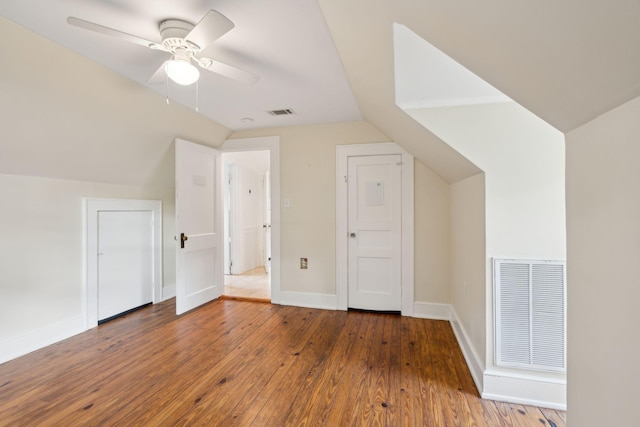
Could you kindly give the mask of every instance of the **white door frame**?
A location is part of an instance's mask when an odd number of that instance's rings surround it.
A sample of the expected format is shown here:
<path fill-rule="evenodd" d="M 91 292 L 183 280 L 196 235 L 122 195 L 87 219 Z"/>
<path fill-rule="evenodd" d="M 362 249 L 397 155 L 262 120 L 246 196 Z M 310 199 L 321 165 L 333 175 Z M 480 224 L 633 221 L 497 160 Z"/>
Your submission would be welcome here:
<path fill-rule="evenodd" d="M 271 302 L 275 304 L 281 304 L 280 289 L 280 208 L 280 138 L 277 136 L 264 137 L 246 138 L 228 140 L 219 148 L 223 152 L 256 151 L 265 150 L 270 150 L 271 199 Z"/>
<path fill-rule="evenodd" d="M 270 275 L 271 257 L 271 185 L 271 174 L 270 170 L 263 174 L 263 217 L 263 223 L 266 227 L 264 227 L 264 243 L 263 254 L 265 270 Z"/>
<path fill-rule="evenodd" d="M 348 157 L 355 156 L 364 156 L 398 154 L 402 155 L 402 215 L 401 226 L 402 230 L 401 267 L 401 289 L 402 295 L 401 314 L 405 316 L 412 316 L 414 303 L 414 157 L 396 144 L 389 141 L 388 143 L 337 145 L 336 150 L 336 278 L 337 308 L 346 311 L 348 307 L 348 190 L 346 179 L 348 172 Z"/>
<path fill-rule="evenodd" d="M 235 229 L 236 223 L 236 193 L 235 189 L 237 180 L 236 175 L 237 168 L 235 164 L 227 163 L 226 165 L 222 157 L 223 180 L 222 184 L 224 197 L 223 208 L 225 211 L 223 217 L 225 218 L 223 226 L 224 228 L 223 246 L 224 252 L 224 274 L 234 274 L 232 266 L 233 262 L 237 257 L 235 253 L 235 247 L 234 240 L 236 237 Z M 227 190 L 229 194 L 229 209 L 227 212 L 226 197 Z M 227 179 L 232 179 L 232 183 Z"/>
<path fill-rule="evenodd" d="M 162 202 L 157 200 L 107 199 L 83 198 L 84 222 L 84 263 L 83 311 L 86 323 L 85 330 L 97 326 L 98 318 L 98 211 L 151 211 L 153 223 L 152 227 L 153 249 L 152 261 L 153 265 L 152 284 L 152 296 L 154 304 L 162 300 L 162 289 L 163 285 L 162 274 Z"/>

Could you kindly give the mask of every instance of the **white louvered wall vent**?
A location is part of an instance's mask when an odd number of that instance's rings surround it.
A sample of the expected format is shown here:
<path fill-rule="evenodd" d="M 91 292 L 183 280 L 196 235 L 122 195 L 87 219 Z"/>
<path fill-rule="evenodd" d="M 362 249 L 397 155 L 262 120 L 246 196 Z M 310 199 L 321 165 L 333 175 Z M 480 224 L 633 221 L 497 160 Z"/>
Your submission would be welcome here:
<path fill-rule="evenodd" d="M 566 263 L 562 261 L 541 261 L 494 259 L 496 358 L 496 364 L 500 366 L 552 371 L 566 372 Z"/>

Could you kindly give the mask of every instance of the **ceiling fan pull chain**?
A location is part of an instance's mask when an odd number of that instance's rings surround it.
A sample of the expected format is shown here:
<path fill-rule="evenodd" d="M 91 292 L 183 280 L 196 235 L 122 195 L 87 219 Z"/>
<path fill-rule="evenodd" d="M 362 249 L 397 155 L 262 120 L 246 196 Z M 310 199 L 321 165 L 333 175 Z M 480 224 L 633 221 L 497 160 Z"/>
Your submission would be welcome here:
<path fill-rule="evenodd" d="M 166 102 L 168 106 L 170 104 L 169 99 L 169 79 L 168 74 L 165 73 L 166 77 Z"/>
<path fill-rule="evenodd" d="M 196 106 L 195 108 L 196 112 L 199 112 L 199 82 L 197 79 L 196 84 Z"/>

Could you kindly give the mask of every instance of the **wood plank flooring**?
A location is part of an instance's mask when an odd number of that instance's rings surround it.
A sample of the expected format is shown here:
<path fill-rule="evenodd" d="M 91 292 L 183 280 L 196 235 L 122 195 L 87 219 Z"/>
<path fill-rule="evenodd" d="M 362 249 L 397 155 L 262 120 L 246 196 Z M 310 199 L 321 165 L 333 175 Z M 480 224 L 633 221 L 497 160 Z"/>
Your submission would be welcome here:
<path fill-rule="evenodd" d="M 271 296 L 270 278 L 266 273 L 264 267 L 259 267 L 239 275 L 225 275 L 224 280 L 225 284 L 223 293 L 224 297 L 265 302 L 270 302 Z"/>
<path fill-rule="evenodd" d="M 518 427 L 538 426 L 565 427 L 564 412 L 480 399 L 448 322 L 427 320 L 380 314 L 318 310 L 230 300 L 218 300 L 179 317 L 175 316 L 175 306 L 173 300 L 148 307 L 36 352 L 0 365 L 0 426 L 136 426 L 140 425 L 167 426 L 506 426 Z"/>

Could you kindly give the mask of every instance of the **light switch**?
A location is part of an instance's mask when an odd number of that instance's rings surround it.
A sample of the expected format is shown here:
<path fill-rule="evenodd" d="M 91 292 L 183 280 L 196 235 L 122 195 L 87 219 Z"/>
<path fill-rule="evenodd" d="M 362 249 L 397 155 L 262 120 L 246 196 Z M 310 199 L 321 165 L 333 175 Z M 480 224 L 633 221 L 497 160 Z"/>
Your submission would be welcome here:
<path fill-rule="evenodd" d="M 290 208 L 290 200 L 289 198 L 285 198 L 284 201 L 284 207 L 286 208 Z"/>

